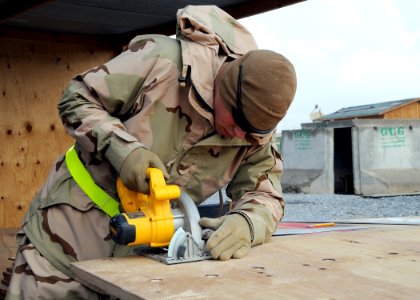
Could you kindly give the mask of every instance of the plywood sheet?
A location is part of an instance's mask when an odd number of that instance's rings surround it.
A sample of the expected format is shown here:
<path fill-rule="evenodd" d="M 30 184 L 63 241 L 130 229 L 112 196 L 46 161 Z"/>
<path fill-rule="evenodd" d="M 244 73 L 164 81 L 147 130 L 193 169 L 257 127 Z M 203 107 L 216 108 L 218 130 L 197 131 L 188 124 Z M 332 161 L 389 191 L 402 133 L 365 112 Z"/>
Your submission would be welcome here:
<path fill-rule="evenodd" d="M 0 187 L 0 228 L 14 228 L 19 226 L 24 213 L 27 209 L 31 200 L 43 183 L 55 159 L 74 142 L 65 132 L 58 114 L 57 105 L 68 82 L 74 75 L 104 62 L 111 58 L 115 53 L 111 48 L 36 41 L 29 41 L 14 39 L 0 38 Z"/>
<path fill-rule="evenodd" d="M 384 114 L 384 118 L 387 119 L 416 119 L 420 118 L 420 101 L 416 101 L 418 102 L 411 103 L 395 109 L 388 112 Z"/>
<path fill-rule="evenodd" d="M 306 235 L 275 237 L 269 243 L 253 248 L 249 256 L 239 260 L 222 261 L 206 261 L 169 266 L 143 257 L 130 257 L 88 261 L 75 263 L 72 268 L 85 284 L 98 287 L 107 292 L 122 299 L 358 299 L 417 299 L 420 292 L 420 226 L 398 226 L 388 225 L 363 230 L 344 232 L 332 232 Z"/>

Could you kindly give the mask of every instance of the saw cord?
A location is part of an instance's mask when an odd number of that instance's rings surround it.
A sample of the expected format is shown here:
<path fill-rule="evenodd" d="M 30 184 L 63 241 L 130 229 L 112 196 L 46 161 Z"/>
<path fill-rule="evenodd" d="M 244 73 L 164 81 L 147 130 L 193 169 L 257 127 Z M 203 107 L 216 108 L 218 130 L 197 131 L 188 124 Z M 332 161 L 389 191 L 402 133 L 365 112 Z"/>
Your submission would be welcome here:
<path fill-rule="evenodd" d="M 219 208 L 218 215 L 219 217 L 222 216 L 223 212 L 224 204 L 223 195 L 221 189 L 218 190 L 219 198 Z"/>
<path fill-rule="evenodd" d="M 218 217 L 220 217 L 224 215 L 224 200 L 223 196 L 222 189 L 220 189 L 218 190 L 219 200 L 219 206 Z M 228 204 L 228 208 L 227 212 L 228 212 L 232 210 L 232 201 L 229 197 L 227 200 Z"/>

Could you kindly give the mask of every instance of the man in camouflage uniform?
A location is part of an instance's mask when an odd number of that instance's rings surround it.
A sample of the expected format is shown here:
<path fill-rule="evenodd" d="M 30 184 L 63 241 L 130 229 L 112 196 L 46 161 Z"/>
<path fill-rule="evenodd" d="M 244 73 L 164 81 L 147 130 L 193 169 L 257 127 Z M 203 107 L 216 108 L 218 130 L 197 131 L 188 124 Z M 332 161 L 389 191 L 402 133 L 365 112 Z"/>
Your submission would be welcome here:
<path fill-rule="evenodd" d="M 283 202 L 280 184 L 282 165 L 281 157 L 275 149 L 273 138 L 274 129 L 286 112 L 294 96 L 296 88 L 296 77 L 292 64 L 282 55 L 266 50 L 258 50 L 254 39 L 246 29 L 229 15 L 214 6 L 189 6 L 178 11 L 177 39 L 159 35 L 145 35 L 136 37 L 130 42 L 127 50 L 107 63 L 77 76 L 70 82 L 58 107 L 64 126 L 76 141 L 75 148 L 79 157 L 97 185 L 118 200 L 115 183 L 118 176 L 131 189 L 143 192 L 148 190 L 145 171 L 149 165 L 163 170 L 170 184 L 178 184 L 198 205 L 222 187 L 227 186 L 227 194 L 234 201 L 233 209 L 221 218 L 201 218 L 200 225 L 216 230 L 206 244 L 215 259 L 225 260 L 244 257 L 251 247 L 267 241 L 271 236 L 283 214 Z M 109 233 L 109 216 L 96 206 L 73 180 L 63 155 L 55 163 L 46 182 L 33 201 L 23 221 L 22 231 L 18 238 L 20 245 L 7 298 L 96 299 L 100 296 L 94 291 L 81 285 L 68 267 L 71 262 L 132 254 L 132 248 L 114 244 Z"/>

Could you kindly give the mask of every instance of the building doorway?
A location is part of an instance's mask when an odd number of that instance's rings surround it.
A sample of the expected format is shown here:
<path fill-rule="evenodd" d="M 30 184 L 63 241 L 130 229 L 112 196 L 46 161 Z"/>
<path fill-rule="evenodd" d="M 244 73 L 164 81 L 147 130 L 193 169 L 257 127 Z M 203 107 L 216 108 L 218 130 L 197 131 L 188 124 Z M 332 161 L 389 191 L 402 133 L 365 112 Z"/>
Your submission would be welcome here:
<path fill-rule="evenodd" d="M 352 144 L 351 127 L 344 128 L 335 128 L 334 131 L 334 194 L 354 194 L 354 180 L 353 167 L 352 148 Z"/>

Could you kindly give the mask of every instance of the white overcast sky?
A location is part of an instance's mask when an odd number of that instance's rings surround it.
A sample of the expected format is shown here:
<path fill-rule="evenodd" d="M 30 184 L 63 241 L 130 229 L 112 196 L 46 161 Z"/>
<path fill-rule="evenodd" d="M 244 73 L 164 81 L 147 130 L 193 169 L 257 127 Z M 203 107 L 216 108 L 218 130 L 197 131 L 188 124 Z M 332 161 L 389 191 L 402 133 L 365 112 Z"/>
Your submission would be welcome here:
<path fill-rule="evenodd" d="M 290 59 L 295 66 L 298 79 L 298 87 L 296 95 L 287 115 L 279 125 L 277 130 L 299 129 L 301 123 L 311 122 L 309 115 L 317 103 L 324 114 L 332 113 L 344 107 L 403 99 L 420 96 L 420 0 L 308 0 L 303 2 L 255 16 L 243 19 L 239 21 L 251 31 L 261 49 L 269 49 L 281 53 Z"/>

